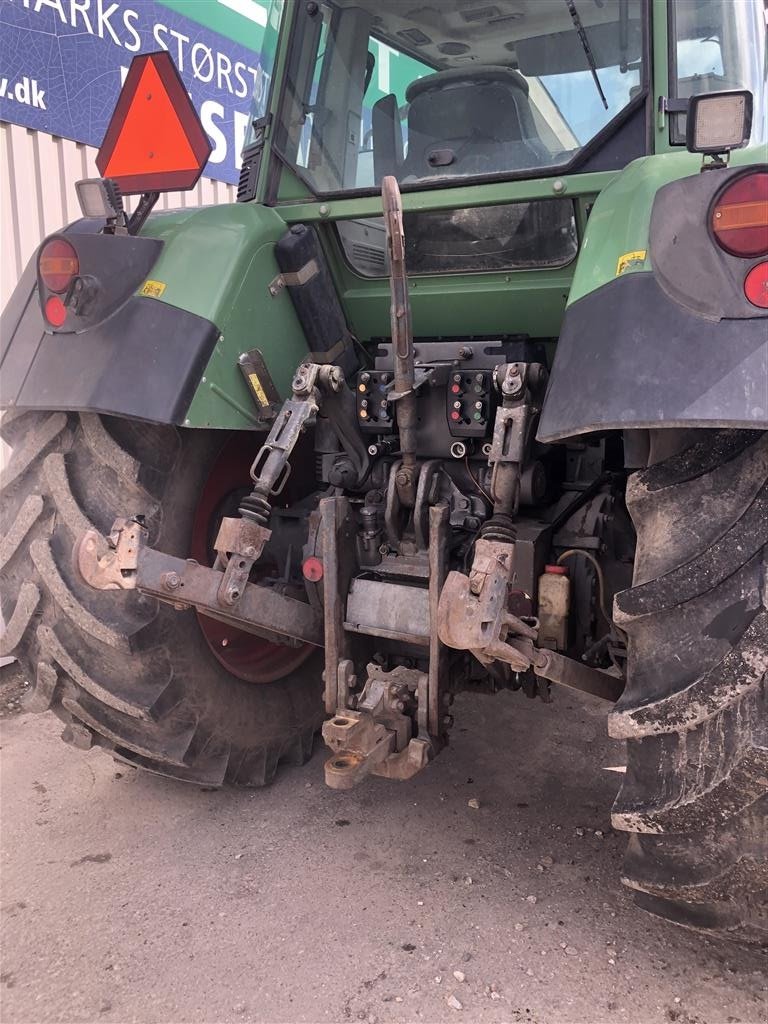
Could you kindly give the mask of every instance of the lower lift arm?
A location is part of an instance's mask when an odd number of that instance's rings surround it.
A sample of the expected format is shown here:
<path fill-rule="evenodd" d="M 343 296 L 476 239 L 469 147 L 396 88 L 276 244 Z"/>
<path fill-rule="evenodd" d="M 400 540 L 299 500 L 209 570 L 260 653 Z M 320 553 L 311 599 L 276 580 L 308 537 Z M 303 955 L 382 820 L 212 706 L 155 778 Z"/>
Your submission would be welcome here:
<path fill-rule="evenodd" d="M 260 557 L 272 533 L 268 526 L 272 499 L 281 492 L 290 473 L 290 458 L 303 431 L 313 422 L 321 405 L 332 424 L 341 421 L 337 431 L 348 458 L 350 483 L 355 484 L 368 473 L 368 456 L 360 437 L 353 437 L 345 426 L 351 420 L 349 404 L 354 411 L 354 398 L 346 386 L 341 369 L 332 365 L 302 364 L 293 379 L 293 396 L 285 402 L 252 466 L 253 491 L 241 501 L 240 518 L 223 518 L 215 544 L 216 560 L 213 568 L 156 551 L 146 545 L 147 531 L 139 519 L 117 519 L 107 539 L 90 529 L 77 541 L 74 558 L 77 570 L 86 583 L 97 589 L 136 589 L 180 608 L 195 607 L 209 616 L 279 643 L 308 642 L 320 647 L 324 645 L 323 614 L 309 604 L 248 581 L 252 567 Z"/>
<path fill-rule="evenodd" d="M 454 571 L 449 574 L 441 593 L 438 609 L 437 629 L 441 640 L 446 646 L 461 650 L 469 650 L 482 664 L 489 665 L 496 661 L 506 662 L 516 673 L 532 669 L 537 676 L 612 701 L 617 701 L 623 689 L 623 679 L 536 645 L 538 628 L 507 612 L 507 595 L 514 564 L 514 544 L 482 539 L 477 542 L 475 556 L 469 576 Z"/>

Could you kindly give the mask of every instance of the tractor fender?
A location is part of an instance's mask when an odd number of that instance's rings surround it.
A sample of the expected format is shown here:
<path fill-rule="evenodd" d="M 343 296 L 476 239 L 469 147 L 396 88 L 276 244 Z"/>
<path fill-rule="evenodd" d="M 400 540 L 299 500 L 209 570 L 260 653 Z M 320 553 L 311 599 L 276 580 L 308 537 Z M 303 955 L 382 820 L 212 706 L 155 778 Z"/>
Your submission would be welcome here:
<path fill-rule="evenodd" d="M 38 298 L 37 253 L 33 256 L 3 314 L 2 347 L 0 351 L 0 408 L 40 409 L 85 412 L 131 417 L 157 423 L 236 429 L 261 429 L 260 410 L 240 368 L 240 355 L 255 352 L 261 378 L 258 386 L 274 400 L 288 396 L 294 368 L 307 354 L 307 343 L 287 292 L 273 295 L 270 286 L 280 274 L 274 255 L 275 243 L 286 231 L 285 221 L 273 210 L 251 204 L 236 204 L 155 214 L 149 218 L 138 237 L 101 234 L 102 223 L 80 221 L 62 231 L 77 247 L 87 242 L 89 253 L 102 254 L 99 288 L 115 300 L 106 315 L 55 331 L 45 323 Z M 135 280 L 126 272 L 129 247 L 143 253 L 143 261 L 132 260 L 141 271 Z"/>
<path fill-rule="evenodd" d="M 548 443 L 599 430 L 673 427 L 768 428 L 768 312 L 749 303 L 744 293 L 744 280 L 753 266 L 765 260 L 765 256 L 746 259 L 728 254 L 718 246 L 711 232 L 712 207 L 725 187 L 742 175 L 766 170 L 761 164 L 712 170 L 663 182 L 662 177 L 681 157 L 650 157 L 630 165 L 598 198 L 590 216 L 556 350 L 537 435 L 539 441 Z"/>

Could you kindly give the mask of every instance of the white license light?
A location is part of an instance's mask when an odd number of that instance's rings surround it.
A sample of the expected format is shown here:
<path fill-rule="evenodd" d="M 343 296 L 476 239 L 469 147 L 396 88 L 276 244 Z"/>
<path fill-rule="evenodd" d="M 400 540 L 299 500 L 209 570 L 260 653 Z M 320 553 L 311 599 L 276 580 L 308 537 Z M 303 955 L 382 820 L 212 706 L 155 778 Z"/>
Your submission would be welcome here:
<path fill-rule="evenodd" d="M 691 152 L 708 153 L 721 153 L 744 146 L 749 141 L 752 121 L 752 93 L 747 90 L 732 91 L 695 95 L 690 98 L 687 115 L 687 147 Z"/>
<path fill-rule="evenodd" d="M 109 179 L 99 178 L 81 180 L 76 183 L 75 187 L 83 216 L 89 218 L 104 218 L 111 221 L 123 215 L 123 204 L 121 191 L 117 183 Z"/>

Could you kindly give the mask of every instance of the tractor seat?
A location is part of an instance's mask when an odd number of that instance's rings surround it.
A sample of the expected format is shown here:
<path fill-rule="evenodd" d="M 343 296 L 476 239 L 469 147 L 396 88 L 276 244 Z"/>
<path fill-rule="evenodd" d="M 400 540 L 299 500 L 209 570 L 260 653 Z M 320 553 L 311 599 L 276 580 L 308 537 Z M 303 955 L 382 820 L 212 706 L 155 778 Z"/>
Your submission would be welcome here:
<path fill-rule="evenodd" d="M 439 174 L 489 174 L 520 168 L 534 167 L 551 162 L 551 157 L 537 133 L 528 97 L 528 84 L 518 72 L 503 66 L 483 66 L 475 68 L 453 69 L 424 77 L 411 83 L 405 93 L 408 104 L 408 149 L 400 179 L 429 177 Z"/>

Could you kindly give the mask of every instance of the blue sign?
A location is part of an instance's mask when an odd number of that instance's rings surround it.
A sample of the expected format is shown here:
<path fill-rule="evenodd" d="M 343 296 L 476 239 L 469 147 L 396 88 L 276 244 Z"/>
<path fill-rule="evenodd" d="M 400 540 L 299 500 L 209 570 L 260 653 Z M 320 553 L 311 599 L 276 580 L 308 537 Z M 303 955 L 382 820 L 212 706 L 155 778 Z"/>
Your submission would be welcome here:
<path fill-rule="evenodd" d="M 0 120 L 99 147 L 131 59 L 137 54 L 165 49 L 171 53 L 214 147 L 204 174 L 211 178 L 235 184 L 238 179 L 240 156 L 253 95 L 260 96 L 267 83 L 257 63 L 267 17 L 267 4 L 249 0 L 168 0 L 164 3 L 153 0 L 0 0 Z M 215 29 L 219 10 L 226 34 Z"/>

